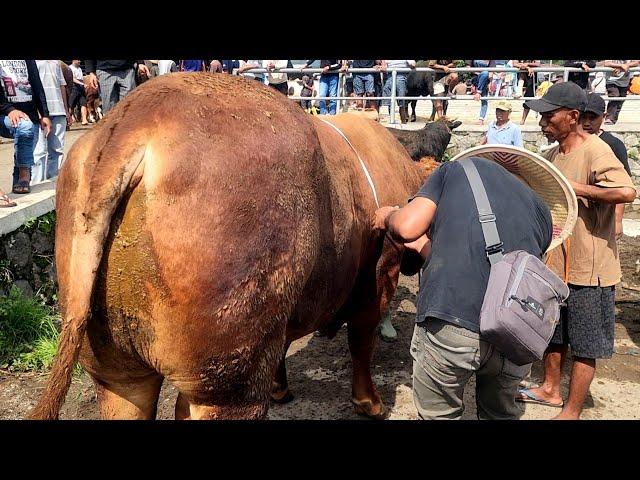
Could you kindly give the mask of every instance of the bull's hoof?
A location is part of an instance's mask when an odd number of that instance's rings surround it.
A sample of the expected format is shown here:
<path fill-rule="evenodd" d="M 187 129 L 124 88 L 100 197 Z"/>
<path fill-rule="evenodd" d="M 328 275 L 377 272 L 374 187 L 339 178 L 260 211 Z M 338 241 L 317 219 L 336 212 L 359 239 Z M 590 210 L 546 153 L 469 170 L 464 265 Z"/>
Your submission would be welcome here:
<path fill-rule="evenodd" d="M 390 410 L 381 402 L 376 406 L 369 400 L 359 401 L 352 399 L 351 401 L 354 407 L 354 410 L 356 414 L 367 417 L 374 420 L 384 420 L 388 418 L 390 414 Z"/>
<path fill-rule="evenodd" d="M 411 123 L 412 122 L 416 122 L 417 120 L 417 118 L 415 114 L 412 114 L 410 118 Z"/>
<path fill-rule="evenodd" d="M 386 312 L 384 316 L 380 325 L 380 333 L 382 340 L 388 342 L 392 342 L 396 341 L 397 337 L 397 332 L 393 326 L 391 322 L 391 316 L 390 312 Z"/>
<path fill-rule="evenodd" d="M 290 402 L 295 398 L 288 388 L 283 391 L 272 391 L 270 395 L 271 395 L 271 400 L 276 403 L 281 404 L 285 404 Z"/>

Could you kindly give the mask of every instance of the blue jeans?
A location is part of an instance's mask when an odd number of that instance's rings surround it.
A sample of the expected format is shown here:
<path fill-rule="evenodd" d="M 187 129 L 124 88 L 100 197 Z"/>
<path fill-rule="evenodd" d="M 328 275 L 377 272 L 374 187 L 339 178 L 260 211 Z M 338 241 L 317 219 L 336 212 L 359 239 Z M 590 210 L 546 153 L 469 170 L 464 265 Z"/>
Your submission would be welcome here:
<path fill-rule="evenodd" d="M 7 138 L 13 138 L 15 147 L 14 160 L 13 185 L 18 184 L 19 172 L 19 168 L 32 168 L 34 161 L 34 151 L 38 136 L 39 124 L 34 124 L 31 120 L 23 119 L 19 122 L 18 127 L 13 127 L 8 116 L 0 116 L 0 136 Z"/>
<path fill-rule="evenodd" d="M 396 96 L 406 96 L 407 90 L 406 83 L 406 79 L 408 74 L 398 72 L 396 79 Z M 382 96 L 391 96 L 392 82 L 392 74 L 388 72 L 385 76 L 385 84 L 384 84 Z M 407 100 L 397 100 L 397 102 L 400 107 L 405 107 Z M 382 101 L 382 105 L 390 106 L 390 100 L 386 99 Z"/>
<path fill-rule="evenodd" d="M 477 91 L 482 98 L 488 95 L 488 90 L 489 82 L 488 78 L 489 74 L 488 71 L 483 71 L 478 75 Z M 481 100 L 481 106 L 480 111 L 479 118 L 484 120 L 486 116 L 488 108 L 488 100 Z"/>
<path fill-rule="evenodd" d="M 362 74 L 354 74 L 353 81 L 353 88 L 354 92 L 357 96 L 361 96 L 366 93 L 373 94 L 374 90 L 374 77 L 372 73 Z"/>
<path fill-rule="evenodd" d="M 319 82 L 319 90 L 318 97 L 333 97 L 337 96 L 338 90 L 338 74 L 332 74 L 328 75 L 321 75 Z M 334 100 L 329 100 L 329 115 L 336 115 L 337 102 Z M 319 101 L 320 114 L 327 114 L 326 103 L 325 99 Z"/>
<path fill-rule="evenodd" d="M 34 164 L 31 177 L 31 183 L 35 184 L 54 177 L 58 175 L 59 168 L 63 160 L 65 132 L 67 123 L 66 116 L 62 115 L 57 115 L 50 117 L 52 125 L 51 131 L 48 137 L 45 137 L 43 129 L 39 129 L 39 134 L 34 153 Z"/>

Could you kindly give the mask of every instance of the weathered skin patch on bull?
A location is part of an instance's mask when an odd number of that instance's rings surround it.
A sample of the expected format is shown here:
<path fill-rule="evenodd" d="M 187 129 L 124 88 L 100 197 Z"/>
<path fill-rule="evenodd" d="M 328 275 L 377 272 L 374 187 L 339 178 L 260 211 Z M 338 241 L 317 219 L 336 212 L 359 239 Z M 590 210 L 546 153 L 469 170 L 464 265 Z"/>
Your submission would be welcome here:
<path fill-rule="evenodd" d="M 157 268 L 146 223 L 145 189 L 142 183 L 125 199 L 115 214 L 105 247 L 105 253 L 96 286 L 96 304 L 101 314 L 106 320 L 114 342 L 117 347 L 128 353 L 147 359 L 149 346 L 156 340 L 152 322 L 152 300 L 149 287 L 168 296 L 169 290 L 162 280 Z"/>

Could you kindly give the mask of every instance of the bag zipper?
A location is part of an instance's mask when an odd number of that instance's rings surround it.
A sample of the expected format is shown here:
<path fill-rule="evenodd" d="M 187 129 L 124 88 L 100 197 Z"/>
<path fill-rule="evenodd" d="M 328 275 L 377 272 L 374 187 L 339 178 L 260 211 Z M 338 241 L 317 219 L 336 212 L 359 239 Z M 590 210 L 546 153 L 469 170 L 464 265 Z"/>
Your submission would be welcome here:
<path fill-rule="evenodd" d="M 536 276 L 544 283 L 548 286 L 554 294 L 554 295 L 559 302 L 563 302 L 562 301 L 555 288 L 545 279 L 540 275 L 534 271 L 530 271 L 529 273 Z"/>

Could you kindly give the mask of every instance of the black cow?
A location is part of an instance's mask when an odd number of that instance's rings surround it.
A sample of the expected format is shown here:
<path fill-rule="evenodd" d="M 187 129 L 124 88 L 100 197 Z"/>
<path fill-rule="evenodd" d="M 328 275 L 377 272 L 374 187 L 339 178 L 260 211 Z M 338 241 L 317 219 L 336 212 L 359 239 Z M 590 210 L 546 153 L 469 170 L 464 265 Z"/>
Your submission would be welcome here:
<path fill-rule="evenodd" d="M 412 71 L 408 73 L 406 82 L 407 90 L 407 96 L 434 96 L 434 72 Z M 416 112 L 417 100 L 410 100 L 409 102 L 412 112 L 409 120 L 412 122 L 416 121 Z M 428 67 L 428 61 L 421 60 L 416 63 L 416 67 Z M 431 121 L 435 116 L 435 106 L 432 110 L 432 114 Z"/>
<path fill-rule="evenodd" d="M 424 157 L 428 157 L 441 162 L 451 137 L 452 130 L 461 125 L 461 121 L 453 121 L 443 117 L 436 121 L 426 124 L 424 128 L 417 130 L 403 130 L 387 127 L 390 131 L 400 142 L 414 161 L 418 161 Z"/>

